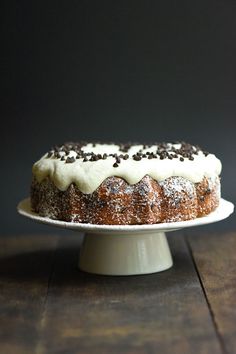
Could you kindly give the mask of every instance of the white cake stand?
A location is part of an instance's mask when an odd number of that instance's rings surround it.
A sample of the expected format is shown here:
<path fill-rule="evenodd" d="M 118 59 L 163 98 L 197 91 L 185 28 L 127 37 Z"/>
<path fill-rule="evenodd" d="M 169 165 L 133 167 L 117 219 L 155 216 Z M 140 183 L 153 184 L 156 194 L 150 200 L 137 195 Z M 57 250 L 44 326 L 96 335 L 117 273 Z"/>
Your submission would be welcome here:
<path fill-rule="evenodd" d="M 80 269 L 87 272 L 106 275 L 124 275 L 145 274 L 163 271 L 169 268 L 173 265 L 172 257 L 166 237 L 164 233 L 188 227 L 203 225 L 223 220 L 233 213 L 234 205 L 231 203 L 221 198 L 219 207 L 208 216 L 188 221 L 175 222 L 149 225 L 100 225 L 77 223 L 54 220 L 46 217 L 42 217 L 31 211 L 29 198 L 21 201 L 17 208 L 20 214 L 38 222 L 85 233 L 82 245 L 80 250 L 79 265 Z"/>

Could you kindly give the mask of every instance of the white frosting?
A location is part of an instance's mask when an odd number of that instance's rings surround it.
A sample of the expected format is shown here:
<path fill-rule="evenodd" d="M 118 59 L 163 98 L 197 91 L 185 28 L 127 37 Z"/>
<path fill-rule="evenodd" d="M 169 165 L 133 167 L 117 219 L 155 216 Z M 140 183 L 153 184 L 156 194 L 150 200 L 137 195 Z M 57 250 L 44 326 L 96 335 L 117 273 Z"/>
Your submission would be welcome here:
<path fill-rule="evenodd" d="M 75 183 L 82 193 L 89 194 L 96 190 L 105 179 L 111 176 L 115 176 L 123 178 L 130 184 L 134 184 L 140 181 L 147 174 L 157 181 L 162 181 L 171 176 L 178 176 L 183 177 L 194 183 L 200 182 L 204 176 L 209 177 L 213 177 L 219 175 L 222 167 L 219 159 L 213 154 L 204 155 L 203 151 L 198 151 L 197 155 L 193 155 L 195 160 L 190 160 L 186 158 L 181 162 L 179 158 L 167 159 L 162 160 L 158 157 L 153 159 L 143 158 L 139 161 L 134 160 L 132 155 L 136 153 L 141 149 L 143 153 L 148 152 L 155 152 L 158 147 L 154 145 L 143 150 L 143 145 L 135 145 L 128 150 L 129 158 L 126 160 L 122 159 L 117 168 L 112 166 L 116 161 L 115 157 L 109 156 L 105 159 L 83 162 L 83 158 L 76 159 L 74 163 L 66 163 L 58 158 L 52 157 L 48 158 L 46 154 L 38 161 L 33 165 L 33 174 L 39 183 L 48 176 L 61 191 L 65 191 L 71 183 Z M 122 153 L 119 149 L 119 146 L 114 144 L 96 144 L 95 146 L 88 144 L 82 147 L 83 152 L 93 152 L 96 154 L 111 154 L 117 153 L 118 155 Z M 180 148 L 180 144 L 169 144 L 170 148 L 174 146 L 176 149 Z M 68 157 L 76 156 L 76 151 L 70 151 Z M 60 152 L 61 157 L 66 153 Z"/>

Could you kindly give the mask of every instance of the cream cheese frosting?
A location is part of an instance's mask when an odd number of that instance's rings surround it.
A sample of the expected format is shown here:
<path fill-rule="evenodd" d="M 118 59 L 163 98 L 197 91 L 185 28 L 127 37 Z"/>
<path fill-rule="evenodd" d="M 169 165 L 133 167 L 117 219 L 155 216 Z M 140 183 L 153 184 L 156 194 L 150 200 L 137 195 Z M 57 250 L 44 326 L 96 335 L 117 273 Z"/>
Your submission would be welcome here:
<path fill-rule="evenodd" d="M 214 154 L 206 153 L 199 148 L 185 143 L 171 143 L 148 145 L 129 145 L 124 152 L 119 144 L 93 144 L 89 143 L 80 145 L 75 148 L 72 142 L 57 148 L 42 156 L 42 158 L 33 165 L 32 172 L 38 182 L 42 182 L 46 177 L 50 178 L 59 190 L 64 191 L 68 188 L 71 183 L 75 183 L 81 192 L 88 194 L 94 192 L 105 179 L 112 176 L 121 177 L 130 184 L 138 183 L 145 175 L 148 175 L 157 181 L 160 182 L 171 176 L 176 176 L 183 177 L 194 183 L 200 182 L 204 177 L 211 178 L 220 175 L 222 166 L 220 161 Z"/>

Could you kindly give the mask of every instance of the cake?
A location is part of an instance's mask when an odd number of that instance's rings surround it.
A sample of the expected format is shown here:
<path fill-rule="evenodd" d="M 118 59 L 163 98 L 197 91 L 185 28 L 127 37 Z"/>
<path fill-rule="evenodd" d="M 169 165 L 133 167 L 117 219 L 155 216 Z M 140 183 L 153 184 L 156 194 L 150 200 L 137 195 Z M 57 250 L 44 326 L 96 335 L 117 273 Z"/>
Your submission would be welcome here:
<path fill-rule="evenodd" d="M 70 222 L 117 225 L 151 224 L 189 220 L 207 215 L 216 209 L 219 204 L 220 196 L 220 184 L 221 162 L 216 156 L 188 143 L 157 143 L 148 145 L 138 144 L 68 143 L 53 148 L 34 164 L 32 169 L 31 200 L 31 206 L 32 210 L 42 216 Z"/>

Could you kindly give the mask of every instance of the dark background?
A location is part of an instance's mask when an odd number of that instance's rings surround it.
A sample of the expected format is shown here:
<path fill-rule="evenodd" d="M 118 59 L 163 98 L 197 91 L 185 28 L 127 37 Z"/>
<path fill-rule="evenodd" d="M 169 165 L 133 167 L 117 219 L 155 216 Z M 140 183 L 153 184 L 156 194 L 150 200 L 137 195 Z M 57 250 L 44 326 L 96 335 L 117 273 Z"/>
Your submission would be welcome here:
<path fill-rule="evenodd" d="M 1 124 L 1 233 L 59 232 L 46 226 L 38 225 L 17 215 L 16 206 L 21 199 L 29 195 L 32 164 L 54 144 L 70 140 L 160 141 L 183 140 L 198 144 L 217 155 L 223 162 L 222 184 L 223 196 L 234 202 L 236 198 L 235 183 L 235 162 L 236 144 L 235 140 L 236 84 L 236 1 L 66 1 L 62 2 L 48 1 L 7 1 L 1 12 L 2 36 L 1 81 L 3 86 Z M 226 221 L 210 226 L 204 226 L 204 230 L 234 229 L 236 221 L 233 216 Z"/>

